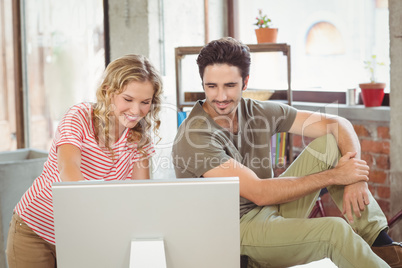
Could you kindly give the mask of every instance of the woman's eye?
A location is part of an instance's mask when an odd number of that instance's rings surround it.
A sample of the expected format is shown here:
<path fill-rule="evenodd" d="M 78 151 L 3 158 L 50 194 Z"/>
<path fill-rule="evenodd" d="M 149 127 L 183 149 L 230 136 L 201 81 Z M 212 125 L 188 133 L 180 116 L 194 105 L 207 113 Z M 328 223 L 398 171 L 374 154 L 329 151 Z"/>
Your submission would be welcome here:
<path fill-rule="evenodd" d="M 133 100 L 124 98 L 125 101 L 130 102 Z"/>
<path fill-rule="evenodd" d="M 143 104 L 147 105 L 151 103 L 149 101 L 147 102 L 143 102 Z"/>

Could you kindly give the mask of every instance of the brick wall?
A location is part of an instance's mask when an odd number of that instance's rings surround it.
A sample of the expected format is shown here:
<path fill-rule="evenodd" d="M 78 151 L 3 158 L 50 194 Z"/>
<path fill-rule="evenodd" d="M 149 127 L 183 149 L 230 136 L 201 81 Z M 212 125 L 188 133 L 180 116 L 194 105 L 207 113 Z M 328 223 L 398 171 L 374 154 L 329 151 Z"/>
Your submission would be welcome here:
<path fill-rule="evenodd" d="M 351 121 L 358 136 L 361 144 L 362 158 L 367 162 L 370 167 L 369 180 L 369 188 L 372 194 L 379 204 L 388 219 L 394 215 L 390 215 L 390 199 L 391 195 L 390 180 L 390 139 L 389 122 L 365 121 Z M 342 214 L 333 202 L 328 193 L 321 197 L 324 204 L 324 210 L 328 216 L 342 216 Z M 312 140 L 294 134 L 293 142 L 295 154 L 297 154 Z"/>

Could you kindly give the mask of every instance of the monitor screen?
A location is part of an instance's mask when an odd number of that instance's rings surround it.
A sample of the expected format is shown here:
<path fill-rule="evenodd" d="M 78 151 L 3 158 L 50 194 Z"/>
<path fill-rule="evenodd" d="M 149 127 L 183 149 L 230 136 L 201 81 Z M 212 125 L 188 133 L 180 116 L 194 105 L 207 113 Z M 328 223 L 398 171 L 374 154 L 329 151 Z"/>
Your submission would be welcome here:
<path fill-rule="evenodd" d="M 143 180 L 139 181 L 89 182 L 54 183 L 53 188 L 53 197 L 56 243 L 57 264 L 58 268 L 71 267 L 136 267 L 131 265 L 144 254 L 136 255 L 135 247 L 146 249 L 145 244 L 132 244 L 132 241 L 161 241 L 167 268 L 240 267 L 239 178 L 209 178 L 203 179 Z M 148 259 L 158 258 L 159 247 L 154 245 L 154 250 L 147 251 L 152 255 Z"/>

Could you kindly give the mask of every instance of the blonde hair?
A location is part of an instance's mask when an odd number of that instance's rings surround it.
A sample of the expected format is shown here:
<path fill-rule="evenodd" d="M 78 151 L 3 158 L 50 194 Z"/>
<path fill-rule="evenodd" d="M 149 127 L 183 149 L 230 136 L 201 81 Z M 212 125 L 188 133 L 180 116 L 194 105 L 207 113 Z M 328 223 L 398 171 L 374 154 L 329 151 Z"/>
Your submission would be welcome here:
<path fill-rule="evenodd" d="M 113 153 L 112 145 L 115 140 L 114 134 L 111 128 L 115 122 L 112 120 L 113 113 L 111 100 L 113 95 L 122 93 L 126 85 L 133 81 L 143 82 L 148 81 L 152 84 L 154 91 L 150 112 L 136 124 L 136 126 L 130 129 L 127 140 L 129 145 L 137 144 L 137 149 L 144 154 L 142 147 L 152 141 L 149 131 L 153 124 L 153 131 L 160 141 L 159 133 L 160 121 L 159 114 L 161 107 L 162 84 L 162 80 L 159 74 L 147 58 L 141 55 L 135 55 L 131 54 L 122 57 L 115 60 L 108 65 L 104 73 L 102 83 L 98 88 L 96 94 L 97 102 L 94 106 L 93 113 L 93 120 L 96 140 L 100 145 Z"/>

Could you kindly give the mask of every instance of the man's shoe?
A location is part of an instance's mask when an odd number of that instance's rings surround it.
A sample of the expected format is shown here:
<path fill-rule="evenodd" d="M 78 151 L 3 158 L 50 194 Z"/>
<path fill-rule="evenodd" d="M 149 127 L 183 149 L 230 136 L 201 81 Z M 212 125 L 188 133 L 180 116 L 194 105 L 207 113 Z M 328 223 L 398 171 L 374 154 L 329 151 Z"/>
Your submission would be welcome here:
<path fill-rule="evenodd" d="M 373 247 L 371 248 L 374 253 L 375 253 L 387 263 L 392 268 L 402 268 L 402 243 L 393 242 L 392 244 L 385 246 L 377 247 Z"/>

